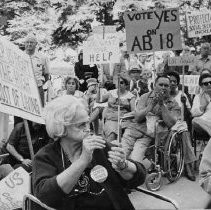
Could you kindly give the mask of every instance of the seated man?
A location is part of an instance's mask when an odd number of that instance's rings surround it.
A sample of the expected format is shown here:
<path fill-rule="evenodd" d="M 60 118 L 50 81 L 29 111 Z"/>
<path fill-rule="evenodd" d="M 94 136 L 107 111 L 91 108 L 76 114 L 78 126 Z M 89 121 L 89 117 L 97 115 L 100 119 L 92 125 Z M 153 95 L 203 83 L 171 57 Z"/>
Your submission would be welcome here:
<path fill-rule="evenodd" d="M 146 93 L 141 96 L 135 111 L 135 120 L 129 124 L 124 133 L 122 139 L 122 144 L 127 156 L 130 156 L 131 159 L 141 162 L 147 167 L 144 160 L 145 154 L 147 148 L 151 142 L 151 138 L 144 135 L 143 132 L 148 134 L 154 136 L 155 121 L 159 119 L 163 120 L 168 128 L 171 128 L 176 122 L 179 115 L 180 117 L 180 109 L 177 103 L 171 98 L 169 94 L 170 90 L 170 81 L 168 77 L 164 75 L 160 75 L 155 81 L 154 90 L 148 93 Z M 166 131 L 168 130 L 166 127 Z"/>
<path fill-rule="evenodd" d="M 17 124 L 16 124 L 9 137 L 8 142 L 6 148 L 7 150 L 10 154 L 10 162 L 13 167 L 14 165 L 14 168 L 19 168 L 17 167 L 22 166 L 26 171 L 31 172 L 32 169 L 30 153 L 24 124 L 25 123 L 21 122 Z M 45 126 L 46 125 L 43 125 L 32 122 L 29 121 L 29 128 L 31 136 L 34 153 L 36 154 L 37 151 L 44 146 L 49 142 L 49 138 L 46 131 Z"/>
<path fill-rule="evenodd" d="M 195 96 L 193 103 L 193 105 L 191 111 L 192 115 L 194 118 L 192 121 L 193 127 L 195 130 L 200 131 L 201 129 L 202 133 L 204 131 L 211 136 L 211 74 L 202 74 L 199 78 L 199 85 L 201 88 L 201 93 Z"/>

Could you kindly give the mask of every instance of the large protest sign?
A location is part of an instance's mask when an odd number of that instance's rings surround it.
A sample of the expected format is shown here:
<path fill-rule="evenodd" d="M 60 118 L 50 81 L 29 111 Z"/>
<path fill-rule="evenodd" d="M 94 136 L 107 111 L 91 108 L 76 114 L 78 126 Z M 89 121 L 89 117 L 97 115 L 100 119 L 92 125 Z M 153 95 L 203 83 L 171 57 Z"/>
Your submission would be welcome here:
<path fill-rule="evenodd" d="M 9 175 L 0 181 L 0 209 L 3 210 L 8 210 L 20 208 L 22 207 L 22 203 L 24 195 L 29 194 L 31 189 L 30 186 L 30 175 L 21 167 L 19 167 L 19 168 L 10 173 Z"/>
<path fill-rule="evenodd" d="M 191 55 L 187 56 L 183 56 L 171 57 L 168 58 L 168 65 L 171 66 L 182 66 L 189 65 L 193 65 L 195 60 L 195 56 Z"/>
<path fill-rule="evenodd" d="M 186 14 L 187 26 L 188 33 L 188 37 L 198 37 L 202 36 L 209 35 L 211 34 L 211 22 L 210 24 L 211 18 L 211 11 L 209 10 L 203 10 L 198 12 L 194 11 L 190 13 Z"/>
<path fill-rule="evenodd" d="M 83 45 L 83 64 L 89 64 L 93 65 L 94 64 L 113 63 L 117 63 L 120 61 L 119 42 L 115 34 L 113 36 L 105 37 L 104 40 L 102 36 L 102 38 L 93 38 L 92 40 L 84 42 Z"/>
<path fill-rule="evenodd" d="M 175 50 L 182 49 L 181 40 L 180 28 L 179 15 L 179 9 L 175 8 L 167 9 L 153 10 L 130 12 L 126 12 L 124 15 L 124 19 L 126 27 L 126 33 L 127 49 L 129 53 L 136 53 L 145 52 L 160 51 Z"/>
<path fill-rule="evenodd" d="M 1 112 L 21 117 L 25 119 L 40 123 L 43 123 L 44 121 L 41 116 L 42 107 L 41 106 L 40 98 L 32 67 L 30 57 L 22 51 L 18 49 L 19 48 L 4 38 L 0 37 L 0 110 Z"/>

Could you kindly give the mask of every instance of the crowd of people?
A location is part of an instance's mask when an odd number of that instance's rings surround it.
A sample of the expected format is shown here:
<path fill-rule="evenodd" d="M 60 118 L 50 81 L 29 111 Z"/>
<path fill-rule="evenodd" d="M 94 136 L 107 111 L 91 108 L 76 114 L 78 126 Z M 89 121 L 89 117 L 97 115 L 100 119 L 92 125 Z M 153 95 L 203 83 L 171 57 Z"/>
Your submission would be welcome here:
<path fill-rule="evenodd" d="M 196 160 L 192 144 L 192 129 L 211 135 L 211 73 L 210 44 L 204 42 L 201 47 L 200 56 L 196 58 L 194 65 L 185 68 L 186 74 L 199 74 L 199 93 L 191 96 L 188 91 L 182 92 L 180 82 L 181 68 L 168 66 L 168 59 L 169 53 L 164 54 L 162 63 L 153 71 L 147 74 L 143 63 L 139 63 L 135 66 L 129 66 L 127 74 L 118 72 L 118 82 L 114 82 L 110 78 L 99 82 L 97 66 L 83 65 L 83 53 L 79 52 L 79 60 L 75 65 L 75 76 L 67 76 L 64 81 L 64 89 L 59 96 L 49 102 L 45 102 L 43 85 L 49 78 L 49 71 L 46 58 L 36 51 L 37 40 L 33 37 L 27 37 L 25 44 L 25 52 L 29 54 L 33 64 L 38 88 L 44 110 L 45 126 L 28 121 L 35 157 L 31 159 L 24 122 L 21 118 L 16 118 L 14 127 L 7 141 L 1 147 L 1 153 L 10 153 L 9 158 L 4 158 L 0 166 L 0 179 L 4 177 L 19 166 L 32 173 L 32 179 L 33 191 L 36 197 L 49 206 L 60 209 L 134 209 L 128 197 L 125 188 L 133 188 L 144 183 L 147 170 L 150 170 L 149 162 L 145 157 L 146 150 L 153 140 L 146 135 L 165 135 L 163 131 L 167 132 L 173 127 L 179 130 L 182 123 L 183 129 L 181 133 L 184 153 L 185 167 L 185 174 L 189 180 L 196 181 L 193 164 Z M 210 194 L 211 188 L 209 183 L 211 171 L 210 150 L 210 141 L 207 146 L 200 166 L 202 187 Z M 122 132 L 121 143 L 117 141 L 119 134 L 119 129 L 118 116 L 123 117 L 130 116 L 121 123 Z M 163 120 L 164 124 L 162 128 L 155 133 L 154 125 L 157 120 Z M 185 47 L 183 51 L 175 51 L 175 56 L 191 53 L 189 47 Z"/>

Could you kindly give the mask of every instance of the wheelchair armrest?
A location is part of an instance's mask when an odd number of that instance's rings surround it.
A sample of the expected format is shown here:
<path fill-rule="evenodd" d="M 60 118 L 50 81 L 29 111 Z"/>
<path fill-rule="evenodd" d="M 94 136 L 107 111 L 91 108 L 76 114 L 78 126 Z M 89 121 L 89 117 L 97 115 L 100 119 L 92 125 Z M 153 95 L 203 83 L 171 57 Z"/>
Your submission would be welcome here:
<path fill-rule="evenodd" d="M 134 114 L 130 114 L 132 115 L 127 115 L 120 118 L 120 120 L 127 120 L 134 119 L 135 118 Z"/>
<path fill-rule="evenodd" d="M 55 209 L 50 207 L 43 203 L 38 199 L 34 196 L 30 194 L 26 194 L 23 199 L 23 210 L 29 210 L 32 208 L 28 208 L 27 202 L 31 201 L 35 203 L 41 207 L 47 210 L 57 210 Z"/>
<path fill-rule="evenodd" d="M 179 209 L 179 207 L 176 201 L 172 200 L 172 199 L 162 195 L 155 193 L 140 187 L 136 187 L 138 188 L 134 188 L 139 192 L 141 192 L 154 197 L 167 202 L 171 203 L 175 208 L 175 209 Z"/>

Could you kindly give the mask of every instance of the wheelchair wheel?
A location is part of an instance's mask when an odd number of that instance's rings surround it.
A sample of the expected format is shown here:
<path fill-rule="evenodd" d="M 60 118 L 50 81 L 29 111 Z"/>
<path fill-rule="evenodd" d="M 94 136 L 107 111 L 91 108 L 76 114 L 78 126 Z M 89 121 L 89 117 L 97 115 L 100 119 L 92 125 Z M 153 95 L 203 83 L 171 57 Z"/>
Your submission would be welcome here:
<path fill-rule="evenodd" d="M 145 182 L 147 189 L 151 191 L 158 191 L 160 188 L 162 184 L 161 175 L 158 171 L 157 173 L 155 172 L 152 173 L 147 175 Z"/>
<path fill-rule="evenodd" d="M 172 182 L 176 181 L 180 177 L 183 170 L 184 164 L 184 154 L 183 149 L 182 138 L 180 134 L 176 133 L 172 133 L 167 140 L 165 147 L 165 158 L 164 162 L 165 166 L 166 176 L 169 181 Z"/>

